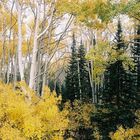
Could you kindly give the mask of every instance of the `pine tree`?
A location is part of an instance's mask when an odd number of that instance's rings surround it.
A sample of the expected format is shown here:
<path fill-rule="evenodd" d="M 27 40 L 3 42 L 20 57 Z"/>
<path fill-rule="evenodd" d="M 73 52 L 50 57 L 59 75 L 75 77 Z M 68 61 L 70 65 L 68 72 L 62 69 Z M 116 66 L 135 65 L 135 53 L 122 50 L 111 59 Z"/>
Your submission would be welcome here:
<path fill-rule="evenodd" d="M 105 85 L 103 91 L 100 96 L 102 103 L 99 107 L 99 113 L 98 113 L 94 116 L 94 120 L 98 122 L 98 126 L 103 137 L 102 139 L 105 140 L 111 139 L 109 137 L 109 132 L 115 131 L 116 130 L 118 125 L 121 125 L 125 127 L 133 127 L 133 126 L 135 119 L 134 111 L 136 108 L 138 103 L 137 100 L 138 97 L 136 92 L 136 88 L 134 82 L 134 78 L 132 72 L 128 71 L 126 71 L 123 67 L 123 60 L 118 60 L 109 66 L 106 71 L 105 76 Z M 118 54 L 118 57 L 124 53 L 126 48 L 126 47 L 122 38 L 122 30 L 120 20 L 118 23 L 118 29 L 116 35 L 116 42 L 117 44 L 115 49 Z"/>
<path fill-rule="evenodd" d="M 73 33 L 73 41 L 71 49 L 72 49 L 71 59 L 69 63 L 68 69 L 66 73 L 67 74 L 66 78 L 66 82 L 65 87 L 66 85 L 66 90 L 65 95 L 63 94 L 64 99 L 68 99 L 72 101 L 74 101 L 76 99 L 80 99 L 79 88 L 79 84 L 78 80 L 79 82 L 78 75 L 78 62 L 77 58 L 76 43 L 75 36 Z"/>
<path fill-rule="evenodd" d="M 84 46 L 82 43 L 82 40 L 78 50 L 78 54 L 79 62 L 78 60 L 79 64 L 78 62 L 79 66 L 79 80 L 80 78 L 79 82 L 81 94 L 81 99 L 83 100 L 92 99 L 92 93 L 91 89 L 89 76 L 88 67 L 87 61 L 85 57 L 86 54 Z"/>
<path fill-rule="evenodd" d="M 117 60 L 117 61 L 109 66 L 106 71 L 105 76 L 106 76 L 105 79 L 106 79 L 105 84 L 105 88 L 103 92 L 104 92 L 101 96 L 102 102 L 103 104 L 108 106 L 108 104 L 111 105 L 116 105 L 118 109 L 120 105 L 119 101 L 121 95 L 120 95 L 123 91 L 125 75 L 126 72 L 123 67 L 123 61 L 121 60 Z M 118 55 L 122 55 L 123 52 L 124 54 L 125 48 L 126 48 L 124 43 L 122 39 L 122 33 L 121 24 L 119 20 L 118 25 L 118 29 L 117 31 L 115 41 L 116 39 L 116 44 L 117 44 L 115 49 L 118 54 Z M 105 94 L 106 93 L 108 94 Z"/>

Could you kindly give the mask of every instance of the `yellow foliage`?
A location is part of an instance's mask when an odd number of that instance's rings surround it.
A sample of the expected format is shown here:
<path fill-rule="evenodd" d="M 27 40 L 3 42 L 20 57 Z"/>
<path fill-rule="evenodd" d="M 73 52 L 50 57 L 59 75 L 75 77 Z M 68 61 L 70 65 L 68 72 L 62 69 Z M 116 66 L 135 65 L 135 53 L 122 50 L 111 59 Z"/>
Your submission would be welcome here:
<path fill-rule="evenodd" d="M 138 110 L 137 113 L 138 119 L 134 127 L 135 128 L 124 129 L 122 126 L 118 128 L 118 130 L 113 134 L 109 134 L 111 135 L 111 139 L 114 140 L 140 140 L 140 110 Z"/>
<path fill-rule="evenodd" d="M 76 135 L 78 135 L 78 134 L 80 130 L 80 129 L 87 130 L 93 130 L 93 126 L 94 127 L 91 122 L 91 114 L 95 112 L 96 110 L 95 106 L 91 103 L 83 102 L 79 100 L 75 100 L 73 103 L 67 102 L 65 104 L 64 110 L 69 111 L 68 118 L 69 120 L 67 133 L 66 134 L 67 140 L 72 140 L 76 139 Z M 85 133 L 87 132 L 83 132 L 83 136 L 84 134 Z"/>
<path fill-rule="evenodd" d="M 84 103 L 80 101 L 76 100 L 75 100 L 72 106 L 72 108 L 69 102 L 68 101 L 65 105 L 65 110 L 69 110 L 69 115 L 68 113 L 69 121 L 69 130 L 75 130 L 79 128 L 80 127 L 90 128 L 91 126 L 91 120 L 90 122 L 91 112 L 92 114 L 95 110 L 95 108 L 93 104 L 88 103 Z"/>
<path fill-rule="evenodd" d="M 98 81 L 100 78 L 100 77 L 105 71 L 109 61 L 113 61 L 113 63 L 116 57 L 116 52 L 112 49 L 112 45 L 111 47 L 108 42 L 102 42 L 98 44 L 99 45 L 94 47 L 96 48 L 91 49 L 87 55 L 87 59 L 94 61 L 94 64 L 93 77 L 96 78 L 94 79 Z"/>
<path fill-rule="evenodd" d="M 15 91 L 13 90 L 12 85 L 6 85 L 2 83 L 0 83 L 0 139 L 5 140 L 21 140 L 34 139 L 38 140 L 40 139 L 59 140 L 63 140 L 63 137 L 64 133 L 68 126 L 68 122 L 69 122 L 67 118 L 68 112 L 67 110 L 62 110 L 61 112 L 58 106 L 61 101 L 61 97 L 57 97 L 55 93 L 52 93 L 48 90 L 45 91 L 44 97 L 40 98 L 36 96 L 34 92 L 29 89 L 28 88 L 23 81 L 22 83 L 17 84 L 17 90 Z"/>
<path fill-rule="evenodd" d="M 103 42 L 99 42 L 95 47 L 90 50 L 86 57 L 88 58 L 86 59 L 92 60 L 94 63 L 93 77 L 97 82 L 101 82 L 99 81 L 100 79 L 100 75 L 101 77 L 103 73 L 104 73 L 106 69 L 110 64 L 114 63 L 118 60 L 122 61 L 123 63 L 124 68 L 127 70 L 130 68 L 133 69 L 134 67 L 133 59 L 131 57 L 130 59 L 129 53 L 126 52 L 122 50 L 118 51 L 115 50 L 115 47 L 117 46 L 109 46 L 111 45 L 107 42 L 101 41 Z"/>
<path fill-rule="evenodd" d="M 95 29 L 99 29 L 104 27 L 104 23 L 102 21 L 108 22 L 111 16 L 110 16 L 112 13 L 112 7 L 111 3 L 107 0 L 74 0 L 59 0 L 56 5 L 57 9 L 57 11 L 59 14 L 63 14 L 68 13 L 73 14 L 76 18 L 77 23 L 81 23 L 86 25 L 87 26 Z"/>
<path fill-rule="evenodd" d="M 140 138 L 140 129 L 139 128 L 127 129 L 122 128 L 124 127 L 119 127 L 117 131 L 115 132 L 111 138 L 113 139 L 111 140 L 139 140 Z"/>
<path fill-rule="evenodd" d="M 19 130 L 14 128 L 10 125 L 8 123 L 4 123 L 6 124 L 3 124 L 3 126 L 0 130 L 1 131 L 0 134 L 0 138 L 2 138 L 4 140 L 25 140 L 25 138 L 20 135 L 20 131 Z"/>

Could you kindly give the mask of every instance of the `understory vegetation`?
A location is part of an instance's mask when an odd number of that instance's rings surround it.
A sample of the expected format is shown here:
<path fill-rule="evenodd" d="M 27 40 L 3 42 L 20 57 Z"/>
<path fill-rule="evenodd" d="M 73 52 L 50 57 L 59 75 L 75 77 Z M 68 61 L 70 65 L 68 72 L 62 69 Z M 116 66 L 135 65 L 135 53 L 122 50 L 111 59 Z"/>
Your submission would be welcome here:
<path fill-rule="evenodd" d="M 140 0 L 0 0 L 0 140 L 140 140 Z"/>

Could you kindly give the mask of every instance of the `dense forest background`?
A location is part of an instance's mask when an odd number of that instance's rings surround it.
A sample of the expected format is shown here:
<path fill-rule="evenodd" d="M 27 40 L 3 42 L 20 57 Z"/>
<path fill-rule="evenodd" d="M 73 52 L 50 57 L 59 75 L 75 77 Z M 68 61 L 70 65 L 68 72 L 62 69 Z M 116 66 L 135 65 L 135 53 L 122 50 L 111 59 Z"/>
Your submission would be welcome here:
<path fill-rule="evenodd" d="M 0 140 L 81 140 L 140 140 L 140 0 L 46 0 L 0 0 L 0 79 Z"/>

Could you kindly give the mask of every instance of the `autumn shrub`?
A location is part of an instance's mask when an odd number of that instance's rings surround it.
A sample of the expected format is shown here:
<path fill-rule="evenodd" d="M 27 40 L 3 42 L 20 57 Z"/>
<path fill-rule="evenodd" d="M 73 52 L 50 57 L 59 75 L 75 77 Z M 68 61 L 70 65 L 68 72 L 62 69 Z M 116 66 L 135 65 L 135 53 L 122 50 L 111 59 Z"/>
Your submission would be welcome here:
<path fill-rule="evenodd" d="M 67 118 L 68 112 L 65 108 L 65 110 L 60 110 L 58 106 L 61 102 L 61 97 L 57 97 L 55 93 L 51 93 L 47 87 L 45 90 L 45 92 L 43 97 L 42 98 L 35 95 L 35 93 L 29 89 L 28 88 L 24 83 L 21 83 L 17 85 L 16 90 L 14 90 L 12 85 L 6 85 L 2 83 L 0 83 L 0 139 L 5 140 L 29 140 L 27 139 L 34 140 L 46 140 L 63 140 L 63 136 L 65 132 L 65 131 L 68 127 L 69 122 Z"/>
<path fill-rule="evenodd" d="M 126 129 L 121 126 L 120 126 L 116 132 L 112 134 L 112 132 L 110 135 L 112 140 L 140 140 L 140 111 L 139 109 L 136 113 L 137 117 L 137 121 L 134 127 L 132 128 L 130 128 Z"/>
<path fill-rule="evenodd" d="M 66 139 L 70 138 L 75 140 L 76 139 L 92 139 L 93 135 L 92 137 L 93 132 L 93 128 L 91 120 L 91 114 L 96 110 L 94 105 L 91 103 L 83 102 L 79 100 L 75 100 L 73 103 L 67 102 L 66 102 L 65 106 L 65 110 L 68 110 L 69 112 L 68 117 L 69 119 L 68 128 L 65 134 L 65 139 Z"/>

